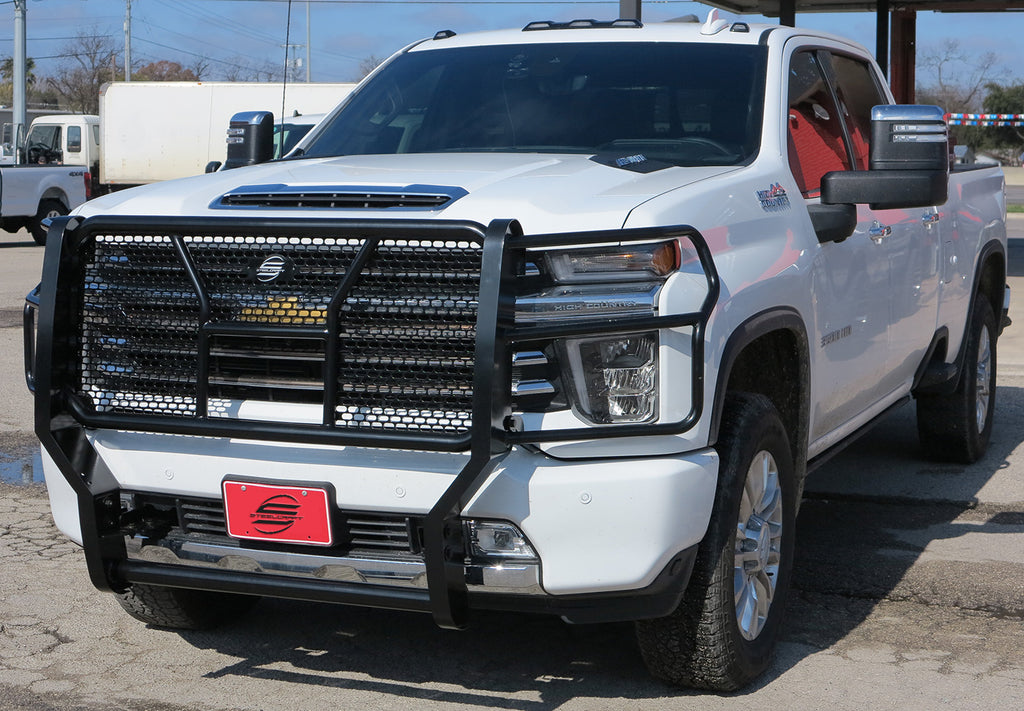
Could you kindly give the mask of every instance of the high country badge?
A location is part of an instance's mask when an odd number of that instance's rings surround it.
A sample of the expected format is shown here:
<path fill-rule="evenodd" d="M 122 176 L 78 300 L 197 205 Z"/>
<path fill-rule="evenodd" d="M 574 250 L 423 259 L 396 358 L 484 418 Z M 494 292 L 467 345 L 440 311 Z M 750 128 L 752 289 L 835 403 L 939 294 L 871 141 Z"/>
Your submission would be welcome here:
<path fill-rule="evenodd" d="M 756 195 L 760 203 L 763 210 L 770 212 L 785 210 L 790 208 L 790 201 L 784 188 L 779 183 L 775 183 L 766 190 L 760 190 L 756 191 Z"/>

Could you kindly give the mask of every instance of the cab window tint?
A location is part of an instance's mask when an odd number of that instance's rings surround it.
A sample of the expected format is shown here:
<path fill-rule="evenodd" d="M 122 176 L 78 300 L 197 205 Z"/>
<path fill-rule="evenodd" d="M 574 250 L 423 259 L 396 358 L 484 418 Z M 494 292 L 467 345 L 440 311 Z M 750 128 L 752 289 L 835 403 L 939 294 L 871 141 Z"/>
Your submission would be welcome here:
<path fill-rule="evenodd" d="M 840 113 L 834 102 L 816 52 L 807 51 L 794 54 L 790 63 L 788 90 L 788 154 L 790 167 L 804 197 L 820 197 L 821 178 L 826 172 L 850 169 L 850 161 L 843 135 Z"/>
<path fill-rule="evenodd" d="M 830 59 L 844 121 L 847 127 L 859 170 L 868 170 L 869 139 L 871 134 L 870 121 L 872 107 L 888 103 L 878 85 L 869 65 L 862 61 L 842 55 L 830 55 Z"/>

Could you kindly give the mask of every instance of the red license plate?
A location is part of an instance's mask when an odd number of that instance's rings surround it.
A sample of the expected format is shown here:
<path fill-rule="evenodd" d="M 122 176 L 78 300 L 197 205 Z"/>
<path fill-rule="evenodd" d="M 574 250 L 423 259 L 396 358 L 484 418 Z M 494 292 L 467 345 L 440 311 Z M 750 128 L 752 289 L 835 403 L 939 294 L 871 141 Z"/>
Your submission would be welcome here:
<path fill-rule="evenodd" d="M 330 511 L 331 503 L 327 490 L 313 487 L 284 485 L 274 485 L 224 480 L 222 486 L 228 532 L 230 536 L 241 539 L 327 546 L 333 545 Z"/>

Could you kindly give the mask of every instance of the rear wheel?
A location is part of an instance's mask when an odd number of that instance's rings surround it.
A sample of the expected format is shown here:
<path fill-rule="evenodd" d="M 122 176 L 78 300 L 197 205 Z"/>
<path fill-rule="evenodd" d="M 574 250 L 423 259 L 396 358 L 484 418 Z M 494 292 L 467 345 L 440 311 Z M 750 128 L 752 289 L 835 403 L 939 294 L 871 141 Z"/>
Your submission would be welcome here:
<path fill-rule="evenodd" d="M 40 202 L 38 213 L 29 221 L 28 228 L 32 235 L 35 242 L 39 245 L 45 245 L 48 228 L 43 225 L 43 221 L 68 214 L 68 210 L 59 200 L 53 199 L 45 199 Z"/>
<path fill-rule="evenodd" d="M 967 339 L 965 359 L 956 390 L 950 394 L 917 396 L 917 416 L 919 439 L 928 456 L 938 459 L 968 464 L 980 459 L 987 449 L 991 434 L 995 403 L 996 383 L 996 321 L 991 305 L 981 293 L 976 298 Z"/>
<path fill-rule="evenodd" d="M 118 601 L 126 612 L 136 619 L 153 626 L 186 630 L 208 629 L 236 620 L 249 611 L 259 598 L 255 596 L 241 595 L 140 584 L 132 584 L 125 592 L 117 594 Z"/>
<path fill-rule="evenodd" d="M 705 539 L 701 543 L 692 579 L 677 610 L 667 617 L 637 622 L 638 641 L 644 660 L 653 675 L 675 685 L 722 691 L 736 690 L 767 669 L 780 631 L 793 560 L 796 507 L 796 477 L 788 438 L 780 417 L 772 402 L 762 395 L 734 394 L 727 401 L 719 440 L 720 472 L 716 503 Z"/>

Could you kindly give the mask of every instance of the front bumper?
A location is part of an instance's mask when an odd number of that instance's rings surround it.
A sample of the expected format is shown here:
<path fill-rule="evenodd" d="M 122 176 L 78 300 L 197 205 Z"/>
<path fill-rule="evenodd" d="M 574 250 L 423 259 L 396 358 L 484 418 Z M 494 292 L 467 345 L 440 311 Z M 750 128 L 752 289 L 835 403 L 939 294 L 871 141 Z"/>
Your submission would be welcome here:
<path fill-rule="evenodd" d="M 508 521 L 520 528 L 538 555 L 526 560 L 465 557 L 462 570 L 471 608 L 554 611 L 575 621 L 630 619 L 668 614 L 688 580 L 694 549 L 704 535 L 715 492 L 718 462 L 714 451 L 638 460 L 559 461 L 516 447 L 496 467 L 461 513 L 461 519 Z M 362 518 L 383 510 L 421 528 L 432 504 L 450 484 L 466 457 L 442 453 L 385 451 L 357 448 L 304 447 L 298 450 L 267 443 L 96 430 L 87 436 L 94 455 L 90 480 L 107 482 L 111 490 L 97 499 L 100 512 L 124 508 L 122 501 L 159 497 L 181 506 L 204 504 L 203 518 L 215 518 L 221 479 L 226 475 L 288 482 L 319 481 L 332 484 L 338 515 Z M 384 555 L 241 542 L 209 527 L 150 531 L 125 526 L 123 522 L 104 537 L 108 588 L 139 582 L 333 601 L 428 610 L 429 586 L 425 556 L 392 551 Z M 83 529 L 77 495 L 46 452 L 43 463 L 55 521 L 62 531 L 79 542 L 97 534 Z"/>
<path fill-rule="evenodd" d="M 472 606 L 548 610 L 575 619 L 622 619 L 663 615 L 674 607 L 689 575 L 696 544 L 703 535 L 714 494 L 717 466 L 713 453 L 630 461 L 555 462 L 531 451 L 532 443 L 680 434 L 695 426 L 702 416 L 704 329 L 718 295 L 718 280 L 707 246 L 691 227 L 524 237 L 515 221 L 496 221 L 486 228 L 460 223 L 399 221 L 374 223 L 337 221 L 266 223 L 219 220 L 216 229 L 256 235 L 286 229 L 312 235 L 349 230 L 366 236 L 354 263 L 369 259 L 383 234 L 443 234 L 445 239 L 477 240 L 482 248 L 473 353 L 471 428 L 456 437 L 401 430 L 362 430 L 337 424 L 328 405 L 323 422 L 301 424 L 219 419 L 212 416 L 206 370 L 210 350 L 207 321 L 201 322 L 194 415 L 115 415 L 84 404 L 72 382 L 77 351 L 74 289 L 83 258 L 79 248 L 101 229 L 170 232 L 188 283 L 209 320 L 205 287 L 179 235 L 209 229 L 209 222 L 61 218 L 52 225 L 44 264 L 38 331 L 28 379 L 35 388 L 37 433 L 51 462 L 46 472 L 57 519 L 63 530 L 77 530 L 94 585 L 115 591 L 136 582 L 430 611 L 440 626 L 461 627 Z M 226 475 L 267 476 L 247 469 L 275 465 L 275 478 L 310 480 L 308 461 L 291 455 L 268 456 L 270 447 L 307 454 L 316 447 L 325 457 L 361 449 L 371 461 L 398 455 L 419 459 L 446 452 L 459 464 L 445 472 L 423 471 L 422 462 L 401 469 L 400 489 L 423 488 L 414 505 L 388 505 L 368 494 L 361 507 L 421 515 L 422 567 L 381 577 L 378 562 L 326 566 L 307 552 L 287 551 L 281 556 L 230 553 L 217 542 L 174 544 L 174 537 L 158 537 L 165 553 L 152 552 L 125 527 L 119 503 L 124 492 L 176 492 L 201 495 Z M 595 428 L 523 431 L 510 416 L 511 350 L 513 345 L 554 338 L 689 328 L 691 409 L 677 421 Z M 658 316 L 570 319 L 559 325 L 523 327 L 512 322 L 510 305 L 513 262 L 528 248 L 666 239 L 690 238 L 707 281 L 706 298 L 696 312 Z M 475 516 L 508 520 L 523 526 L 540 559 L 515 573 L 469 560 L 462 522 Z M 163 442 L 171 449 L 183 440 L 200 447 L 240 441 L 239 447 L 265 447 L 238 457 L 236 469 L 203 470 L 193 450 L 178 452 L 183 462 L 167 468 Z M 342 298 L 362 267 L 353 266 L 331 304 L 326 327 L 301 330 L 305 337 L 336 343 Z M 197 470 L 204 480 L 193 485 L 144 482 L 139 477 Z M 255 324 L 213 334 L 292 335 L 291 328 Z M 347 493 L 360 465 L 317 478 Z M 133 434 L 147 440 L 136 449 L 114 440 Z M 329 345 L 324 372 L 331 372 L 338 355 Z M 378 487 L 390 481 L 371 465 Z M 135 451 L 138 461 L 118 463 Z"/>

